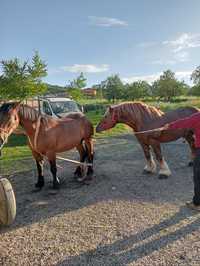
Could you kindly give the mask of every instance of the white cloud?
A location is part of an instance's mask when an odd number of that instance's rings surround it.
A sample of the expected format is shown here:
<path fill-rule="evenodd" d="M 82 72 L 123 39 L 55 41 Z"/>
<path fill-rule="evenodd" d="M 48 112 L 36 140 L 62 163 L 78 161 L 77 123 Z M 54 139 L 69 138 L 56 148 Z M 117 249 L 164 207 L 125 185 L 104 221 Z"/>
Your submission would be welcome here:
<path fill-rule="evenodd" d="M 105 27 L 124 26 L 128 26 L 128 23 L 125 21 L 115 18 L 105 17 L 90 16 L 88 17 L 89 19 L 91 24 L 93 25 Z"/>
<path fill-rule="evenodd" d="M 132 83 L 138 81 L 147 81 L 148 83 L 152 83 L 159 78 L 162 73 L 163 72 L 159 72 L 154 74 L 148 75 L 144 75 L 134 76 L 126 78 L 122 78 L 122 81 L 125 83 Z M 175 74 L 176 78 L 180 80 L 185 79 L 189 80 L 192 72 L 192 70 L 188 70 L 190 71 L 176 71 Z"/>
<path fill-rule="evenodd" d="M 186 51 L 182 51 L 177 53 L 174 55 L 175 60 L 178 62 L 186 62 L 190 60 L 190 58 L 188 57 L 190 57 L 188 52 Z"/>
<path fill-rule="evenodd" d="M 126 78 L 122 78 L 122 81 L 125 83 L 131 83 L 136 81 L 140 81 L 140 80 L 149 82 L 150 83 L 154 82 L 157 78 L 158 79 L 161 74 L 161 73 L 162 72 L 150 75 L 144 75 L 134 76 Z"/>
<path fill-rule="evenodd" d="M 176 77 L 179 79 L 185 79 L 185 78 L 189 79 L 192 73 L 192 70 L 188 70 L 190 71 L 179 71 L 175 72 Z"/>
<path fill-rule="evenodd" d="M 163 44 L 168 46 L 172 47 L 174 53 L 176 53 L 186 49 L 200 47 L 200 34 L 182 33 L 177 39 L 169 41 L 164 41 Z"/>
<path fill-rule="evenodd" d="M 105 64 L 100 65 L 84 64 L 75 64 L 71 66 L 64 66 L 60 68 L 61 70 L 70 72 L 74 73 L 78 73 L 82 72 L 87 73 L 96 73 L 105 72 L 109 70 L 109 65 Z"/>

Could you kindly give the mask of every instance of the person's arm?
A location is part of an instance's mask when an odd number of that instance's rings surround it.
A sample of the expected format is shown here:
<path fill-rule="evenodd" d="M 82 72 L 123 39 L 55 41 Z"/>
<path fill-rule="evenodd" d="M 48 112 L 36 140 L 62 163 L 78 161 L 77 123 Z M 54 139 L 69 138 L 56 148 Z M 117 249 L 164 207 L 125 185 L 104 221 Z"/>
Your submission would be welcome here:
<path fill-rule="evenodd" d="M 195 114 L 183 119 L 175 120 L 177 121 L 168 124 L 167 128 L 170 129 L 178 129 L 182 128 L 195 129 L 195 128 L 200 126 L 200 113 L 195 113 Z"/>

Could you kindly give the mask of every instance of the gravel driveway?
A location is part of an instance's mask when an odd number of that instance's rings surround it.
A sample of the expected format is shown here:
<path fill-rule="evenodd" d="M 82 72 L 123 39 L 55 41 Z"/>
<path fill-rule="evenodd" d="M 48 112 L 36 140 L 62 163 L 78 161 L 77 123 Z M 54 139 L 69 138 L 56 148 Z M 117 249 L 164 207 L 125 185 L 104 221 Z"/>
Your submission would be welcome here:
<path fill-rule="evenodd" d="M 47 179 L 45 188 L 40 192 L 36 193 L 32 192 L 36 172 L 32 171 L 9 177 L 15 190 L 17 202 L 17 215 L 15 223 L 8 228 L 0 228 L 0 265 L 58 265 L 92 265 L 96 266 L 111 265 L 146 265 L 150 266 L 159 265 L 200 265 L 200 214 L 188 209 L 184 205 L 185 201 L 190 200 L 193 194 L 192 171 L 187 165 L 189 155 L 187 145 L 179 141 L 163 145 L 164 154 L 173 173 L 169 179 L 159 180 L 156 175 L 143 175 L 144 159 L 140 147 L 132 135 L 125 135 L 116 137 L 97 140 L 96 146 L 96 157 L 95 161 L 96 177 L 90 185 L 81 186 L 72 181 L 72 166 L 65 163 L 65 169 L 60 169 L 59 173 L 63 179 L 62 189 L 56 194 L 51 194 L 49 172 L 46 171 Z M 76 158 L 76 154 L 72 151 L 68 156 Z"/>

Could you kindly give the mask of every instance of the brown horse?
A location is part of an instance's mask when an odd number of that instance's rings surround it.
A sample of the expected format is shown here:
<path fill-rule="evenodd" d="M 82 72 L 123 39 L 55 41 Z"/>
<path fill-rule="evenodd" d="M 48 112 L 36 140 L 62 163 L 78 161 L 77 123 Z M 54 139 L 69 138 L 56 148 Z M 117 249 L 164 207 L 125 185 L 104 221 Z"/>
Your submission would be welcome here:
<path fill-rule="evenodd" d="M 199 111 L 199 109 L 194 107 L 182 107 L 175 110 L 164 113 L 160 110 L 154 107 L 141 102 L 127 102 L 109 107 L 105 114 L 103 118 L 97 126 L 96 131 L 99 132 L 112 128 L 118 123 L 124 123 L 131 127 L 134 132 L 149 130 L 161 127 L 168 123 L 191 115 Z M 183 136 L 189 144 L 191 149 L 192 159 L 194 152 L 194 145 L 193 132 L 190 130 L 184 130 L 180 129 L 175 131 L 169 130 L 151 132 L 151 133 L 136 134 L 137 139 L 142 146 L 147 163 L 144 169 L 144 173 L 155 173 L 156 169 L 156 165 L 151 154 L 150 148 L 151 146 L 155 154 L 156 158 L 160 165 L 159 178 L 167 178 L 171 173 L 169 168 L 167 164 L 162 155 L 161 151 L 160 142 L 166 142 L 173 141 Z M 188 165 L 192 165 L 191 161 Z"/>
<path fill-rule="evenodd" d="M 64 118 L 60 119 L 56 119 L 46 115 L 42 115 L 35 109 L 26 105 L 15 103 L 5 103 L 0 108 L 0 145 L 4 142 L 13 131 L 20 125 L 24 130 L 28 138 L 31 151 L 36 162 L 38 173 L 38 180 L 35 186 L 41 189 L 44 185 L 43 167 L 44 157 L 47 157 L 50 164 L 51 172 L 53 176 L 53 188 L 59 188 L 60 182 L 57 176 L 56 157 L 56 153 L 58 153 L 66 151 L 76 147 L 80 155 L 80 161 L 83 162 L 87 159 L 88 163 L 93 164 L 93 144 L 92 139 L 93 131 L 93 127 L 89 120 L 81 113 L 71 113 Z M 93 167 L 92 165 L 88 167 L 86 179 L 92 179 Z M 81 167 L 78 166 L 75 172 L 75 176 L 81 180 L 82 174 Z"/>

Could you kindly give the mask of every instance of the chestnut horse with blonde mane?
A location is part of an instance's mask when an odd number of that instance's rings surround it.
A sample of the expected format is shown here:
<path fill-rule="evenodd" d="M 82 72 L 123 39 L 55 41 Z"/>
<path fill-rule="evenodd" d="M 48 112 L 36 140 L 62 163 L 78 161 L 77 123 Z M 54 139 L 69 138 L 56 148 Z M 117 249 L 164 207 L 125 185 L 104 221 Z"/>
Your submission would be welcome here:
<path fill-rule="evenodd" d="M 35 186 L 41 189 L 44 185 L 43 165 L 44 161 L 44 157 L 47 157 L 50 164 L 51 172 L 53 176 L 53 188 L 55 189 L 59 188 L 60 182 L 57 176 L 56 157 L 56 153 L 67 151 L 73 148 L 77 149 L 80 155 L 80 162 L 84 162 L 86 158 L 90 166 L 88 167 L 86 179 L 92 179 L 93 169 L 93 143 L 92 139 L 93 133 L 93 127 L 90 121 L 81 113 L 70 113 L 64 118 L 60 119 L 56 119 L 46 115 L 41 115 L 38 111 L 31 107 L 18 103 L 4 103 L 0 108 L 0 145 L 5 142 L 9 135 L 20 125 L 24 129 L 29 141 L 29 146 L 32 152 L 32 154 L 36 162 L 38 173 L 38 180 Z M 75 171 L 75 175 L 79 180 L 83 181 L 81 168 L 79 165 Z"/>
<path fill-rule="evenodd" d="M 136 132 L 150 130 L 162 127 L 166 124 L 174 121 L 179 119 L 187 117 L 195 113 L 200 111 L 198 108 L 192 107 L 182 107 L 175 110 L 171 111 L 165 113 L 155 107 L 151 106 L 141 102 L 127 102 L 109 107 L 104 116 L 96 128 L 96 131 L 99 132 L 112 128 L 118 123 L 123 123 L 129 126 Z M 142 147 L 147 163 L 144 169 L 145 173 L 156 173 L 156 165 L 151 154 L 150 146 L 152 148 L 155 154 L 156 158 L 160 165 L 159 178 L 166 178 L 172 174 L 167 164 L 162 155 L 160 143 L 164 142 L 168 142 L 176 140 L 182 137 L 190 144 L 192 159 L 194 155 L 194 145 L 193 132 L 190 130 L 180 129 L 175 131 L 169 130 L 160 131 L 156 131 L 140 134 L 136 134 L 136 137 Z M 188 164 L 192 166 L 192 161 Z"/>

